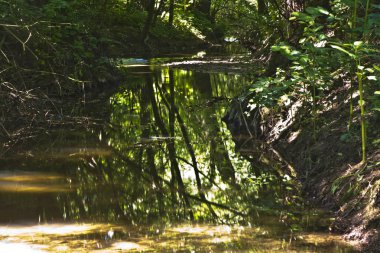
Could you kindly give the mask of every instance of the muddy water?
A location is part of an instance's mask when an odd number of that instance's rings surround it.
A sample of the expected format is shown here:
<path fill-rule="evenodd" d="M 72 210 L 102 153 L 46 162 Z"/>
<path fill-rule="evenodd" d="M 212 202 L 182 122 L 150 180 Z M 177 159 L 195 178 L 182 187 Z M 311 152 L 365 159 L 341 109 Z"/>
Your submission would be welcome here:
<path fill-rule="evenodd" d="M 128 74 L 115 93 L 100 104 L 92 104 L 90 110 L 97 119 L 102 118 L 105 123 L 94 125 L 88 129 L 50 129 L 45 135 L 41 135 L 1 152 L 0 163 L 0 252 L 73 252 L 155 251 L 164 252 L 348 252 L 357 252 L 337 236 L 329 233 L 329 226 L 332 221 L 327 214 L 308 207 L 300 195 L 299 184 L 291 173 L 269 155 L 252 152 L 248 160 L 236 152 L 228 130 L 221 120 L 231 99 L 242 91 L 250 80 L 242 75 L 223 73 L 211 74 L 151 65 L 145 60 L 128 60 L 123 68 Z"/>

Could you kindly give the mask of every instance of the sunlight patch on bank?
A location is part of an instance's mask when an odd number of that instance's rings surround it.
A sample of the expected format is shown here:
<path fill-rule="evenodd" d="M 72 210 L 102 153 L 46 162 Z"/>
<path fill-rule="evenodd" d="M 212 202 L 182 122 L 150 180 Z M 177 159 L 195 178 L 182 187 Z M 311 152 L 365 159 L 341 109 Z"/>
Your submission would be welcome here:
<path fill-rule="evenodd" d="M 14 253 L 18 252 L 27 253 L 34 253 L 47 252 L 44 250 L 43 249 L 47 247 L 43 245 L 39 245 L 24 243 L 16 243 L 4 241 L 0 241 L 0 252 L 5 253 Z"/>

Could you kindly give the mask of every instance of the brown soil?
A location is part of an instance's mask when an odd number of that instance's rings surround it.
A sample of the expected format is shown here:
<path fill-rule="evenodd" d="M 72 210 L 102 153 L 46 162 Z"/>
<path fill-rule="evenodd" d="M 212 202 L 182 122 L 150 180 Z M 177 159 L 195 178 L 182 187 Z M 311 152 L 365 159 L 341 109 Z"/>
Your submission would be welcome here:
<path fill-rule="evenodd" d="M 375 115 L 368 115 L 368 160 L 366 164 L 360 163 L 361 157 L 361 143 L 359 118 L 354 118 L 350 131 L 347 130 L 347 124 L 349 120 L 348 87 L 339 87 L 323 101 L 319 101 L 323 108 L 329 108 L 320 111 L 316 123 L 316 130 L 313 134 L 313 123 L 308 113 L 305 117 L 300 117 L 297 121 L 275 144 L 276 149 L 280 150 L 287 160 L 293 164 L 303 184 L 305 194 L 316 204 L 334 212 L 336 219 L 331 228 L 335 231 L 344 233 L 346 239 L 356 241 L 365 252 L 380 252 L 380 239 L 379 235 L 380 221 L 380 148 L 371 142 L 379 138 L 378 119 L 376 122 Z M 354 114 L 359 115 L 357 109 Z M 354 101 L 355 106 L 358 101 Z"/>

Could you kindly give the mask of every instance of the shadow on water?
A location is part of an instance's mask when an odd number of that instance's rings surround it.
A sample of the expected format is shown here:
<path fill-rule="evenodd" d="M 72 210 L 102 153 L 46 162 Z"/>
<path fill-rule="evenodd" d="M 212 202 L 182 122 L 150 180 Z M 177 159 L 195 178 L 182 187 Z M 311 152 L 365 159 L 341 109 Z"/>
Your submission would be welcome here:
<path fill-rule="evenodd" d="M 12 249 L 31 252 L 64 251 L 86 252 L 93 250 L 108 252 L 119 250 L 146 251 L 178 251 L 182 252 L 205 251 L 264 252 L 356 252 L 336 236 L 328 234 L 329 217 L 319 211 L 307 208 L 301 197 L 298 183 L 291 171 L 284 169 L 284 162 L 271 152 L 253 153 L 246 159 L 234 152 L 234 144 L 225 125 L 221 120 L 230 99 L 237 95 L 249 82 L 244 76 L 221 73 L 208 74 L 159 66 L 151 66 L 145 62 L 127 70 L 128 77 L 115 93 L 110 97 L 108 106 L 107 124 L 95 127 L 88 133 L 53 130 L 46 136 L 39 136 L 37 141 L 28 146 L 13 150 L 0 158 L 0 199 L 1 203 L 0 252 Z"/>

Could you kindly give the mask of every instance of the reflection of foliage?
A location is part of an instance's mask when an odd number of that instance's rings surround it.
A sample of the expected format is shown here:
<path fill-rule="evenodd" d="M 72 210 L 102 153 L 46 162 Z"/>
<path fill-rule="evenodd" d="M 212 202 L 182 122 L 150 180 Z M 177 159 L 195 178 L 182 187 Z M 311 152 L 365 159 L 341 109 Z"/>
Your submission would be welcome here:
<path fill-rule="evenodd" d="M 271 164 L 250 163 L 233 154 L 233 144 L 226 135 L 227 129 L 220 123 L 224 110 L 209 99 L 215 97 L 230 97 L 237 93 L 234 89 L 240 88 L 237 84 L 245 84 L 244 78 L 237 76 L 228 76 L 220 74 L 209 75 L 164 68 L 152 70 L 152 74 L 144 74 L 139 77 L 129 79 L 128 88 L 122 87 L 111 99 L 112 113 L 110 121 L 110 127 L 106 129 L 105 139 L 112 148 L 114 156 L 105 158 L 94 158 L 85 162 L 78 170 L 78 179 L 81 183 L 77 193 L 79 198 L 66 208 L 67 218 L 90 217 L 99 219 L 114 220 L 123 219 L 134 224 L 144 222 L 146 223 L 187 220 L 227 222 L 246 222 L 247 217 L 253 218 L 253 222 L 259 222 L 255 219 L 263 213 L 285 215 L 287 208 L 291 208 L 297 203 L 296 190 L 288 175 L 277 172 L 276 168 L 270 169 Z M 107 207 L 105 203 L 112 203 Z"/>

